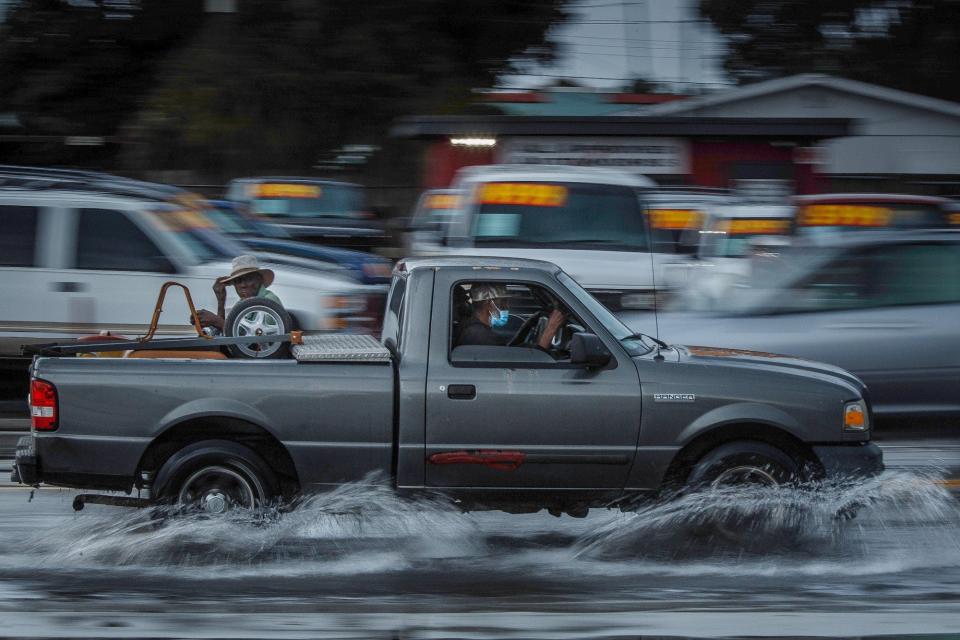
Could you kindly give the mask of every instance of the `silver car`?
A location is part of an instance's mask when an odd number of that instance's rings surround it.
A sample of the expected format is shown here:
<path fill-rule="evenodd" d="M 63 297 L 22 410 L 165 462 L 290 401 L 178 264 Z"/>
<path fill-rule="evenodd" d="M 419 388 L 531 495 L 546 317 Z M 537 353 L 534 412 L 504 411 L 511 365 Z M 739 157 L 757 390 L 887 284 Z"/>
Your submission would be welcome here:
<path fill-rule="evenodd" d="M 722 310 L 706 314 L 675 312 L 659 315 L 660 338 L 672 343 L 709 344 L 787 354 L 835 364 L 856 374 L 868 385 L 877 416 L 960 416 L 960 232 L 949 230 L 932 231 L 867 232 L 832 239 L 822 247 L 799 246 L 787 253 L 781 262 L 755 277 L 752 285 L 733 291 Z M 631 326 L 647 325 L 642 318 L 625 318 Z"/>

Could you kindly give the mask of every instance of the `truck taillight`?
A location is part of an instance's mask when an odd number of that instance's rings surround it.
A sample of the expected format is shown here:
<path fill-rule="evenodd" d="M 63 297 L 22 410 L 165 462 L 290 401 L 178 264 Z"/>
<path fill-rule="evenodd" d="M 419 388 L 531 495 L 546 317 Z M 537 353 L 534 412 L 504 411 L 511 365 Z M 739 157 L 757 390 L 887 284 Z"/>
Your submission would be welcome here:
<path fill-rule="evenodd" d="M 31 420 L 33 429 L 39 431 L 49 431 L 56 430 L 58 426 L 57 394 L 54 385 L 44 380 L 34 379 L 31 384 L 30 399 Z"/>

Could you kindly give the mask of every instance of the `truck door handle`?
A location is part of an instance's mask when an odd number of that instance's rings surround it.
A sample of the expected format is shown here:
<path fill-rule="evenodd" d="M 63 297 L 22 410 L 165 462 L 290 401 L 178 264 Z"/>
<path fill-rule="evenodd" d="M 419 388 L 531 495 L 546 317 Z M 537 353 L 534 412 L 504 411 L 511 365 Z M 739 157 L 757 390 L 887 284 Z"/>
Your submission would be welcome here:
<path fill-rule="evenodd" d="M 469 384 L 454 384 L 448 386 L 447 390 L 448 398 L 453 399 L 474 399 L 476 396 L 476 386 Z"/>
<path fill-rule="evenodd" d="M 51 283 L 50 288 L 56 292 L 80 292 L 86 290 L 86 284 L 82 282 L 59 281 Z"/>

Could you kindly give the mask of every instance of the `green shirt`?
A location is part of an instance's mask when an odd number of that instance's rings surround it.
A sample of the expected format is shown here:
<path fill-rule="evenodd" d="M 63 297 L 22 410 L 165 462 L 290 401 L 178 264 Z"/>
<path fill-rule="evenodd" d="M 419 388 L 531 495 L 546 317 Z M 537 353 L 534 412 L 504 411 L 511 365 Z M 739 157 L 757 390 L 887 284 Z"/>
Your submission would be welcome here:
<path fill-rule="evenodd" d="M 257 292 L 257 297 L 265 298 L 277 303 L 282 306 L 282 303 L 278 296 L 262 285 Z"/>

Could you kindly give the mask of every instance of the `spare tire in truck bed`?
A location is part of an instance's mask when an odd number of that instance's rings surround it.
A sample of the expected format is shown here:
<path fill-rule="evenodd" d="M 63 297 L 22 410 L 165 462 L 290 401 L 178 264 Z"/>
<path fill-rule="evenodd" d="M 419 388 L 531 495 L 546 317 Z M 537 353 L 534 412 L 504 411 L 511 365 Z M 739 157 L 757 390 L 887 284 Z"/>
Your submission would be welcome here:
<path fill-rule="evenodd" d="M 232 307 L 226 318 L 224 325 L 224 335 L 231 337 L 243 337 L 265 335 L 281 335 L 289 333 L 293 328 L 293 322 L 289 313 L 278 303 L 262 297 L 254 297 L 240 301 Z M 289 358 L 289 344 L 279 341 L 274 343 L 228 345 L 231 356 L 239 358 Z"/>

